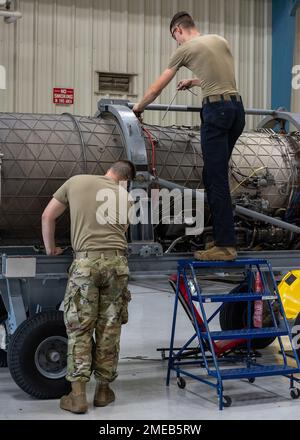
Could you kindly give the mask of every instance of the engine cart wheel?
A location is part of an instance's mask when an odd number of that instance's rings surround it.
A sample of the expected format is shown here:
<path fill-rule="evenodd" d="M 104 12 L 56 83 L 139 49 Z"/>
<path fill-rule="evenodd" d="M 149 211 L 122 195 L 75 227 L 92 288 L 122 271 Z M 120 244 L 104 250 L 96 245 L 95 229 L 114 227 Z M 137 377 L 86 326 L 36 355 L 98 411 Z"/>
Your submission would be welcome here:
<path fill-rule="evenodd" d="M 248 379 L 249 383 L 253 384 L 255 382 L 255 378 L 253 377 L 254 378 L 250 378 Z"/>
<path fill-rule="evenodd" d="M 8 347 L 8 364 L 11 375 L 18 386 L 27 393 L 39 399 L 45 399 L 58 398 L 70 391 L 70 384 L 65 378 L 67 366 L 67 338 L 66 331 L 63 319 L 63 312 L 59 311 L 49 311 L 36 314 L 23 322 L 17 329 L 11 338 Z"/>
<path fill-rule="evenodd" d="M 290 391 L 290 395 L 292 399 L 298 399 L 300 396 L 300 390 L 297 388 L 292 388 Z"/>
<path fill-rule="evenodd" d="M 224 394 L 223 399 L 223 406 L 226 407 L 230 407 L 232 403 L 232 399 L 228 396 L 225 396 Z"/>
<path fill-rule="evenodd" d="M 182 377 L 178 377 L 177 380 L 177 384 L 179 388 L 184 389 L 186 386 L 186 382 L 184 378 Z"/>

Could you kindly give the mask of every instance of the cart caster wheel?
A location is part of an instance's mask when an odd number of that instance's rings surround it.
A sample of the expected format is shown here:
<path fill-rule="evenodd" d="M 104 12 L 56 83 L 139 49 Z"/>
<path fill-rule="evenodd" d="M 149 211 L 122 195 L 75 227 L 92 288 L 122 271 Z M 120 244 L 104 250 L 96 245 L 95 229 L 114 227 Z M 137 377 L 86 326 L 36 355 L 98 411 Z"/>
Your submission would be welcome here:
<path fill-rule="evenodd" d="M 184 378 L 180 377 L 178 377 L 177 380 L 177 384 L 179 388 L 184 389 L 186 386 L 186 382 Z"/>
<path fill-rule="evenodd" d="M 255 378 L 250 378 L 248 379 L 249 383 L 253 384 L 255 382 Z"/>
<path fill-rule="evenodd" d="M 232 403 L 232 399 L 228 396 L 223 396 L 223 406 L 226 407 L 230 407 Z"/>
<path fill-rule="evenodd" d="M 292 399 L 298 399 L 300 396 L 300 390 L 297 388 L 292 388 L 290 391 L 290 395 Z"/>

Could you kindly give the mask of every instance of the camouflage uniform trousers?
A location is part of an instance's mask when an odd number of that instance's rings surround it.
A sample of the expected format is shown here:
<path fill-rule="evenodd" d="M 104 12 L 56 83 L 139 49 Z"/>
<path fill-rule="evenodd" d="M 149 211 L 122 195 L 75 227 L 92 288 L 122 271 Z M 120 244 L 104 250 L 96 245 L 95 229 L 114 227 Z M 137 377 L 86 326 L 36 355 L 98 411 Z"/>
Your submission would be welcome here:
<path fill-rule="evenodd" d="M 117 368 L 119 352 L 121 325 L 126 323 L 128 319 L 128 311 L 127 307 L 130 300 L 130 293 L 127 288 L 129 271 L 126 256 L 107 257 L 75 259 L 69 270 L 69 277 L 64 300 L 64 319 L 68 336 L 67 374 L 66 379 L 71 382 L 76 381 L 89 381 L 93 369 L 95 378 L 104 382 L 112 382 L 117 376 Z M 95 331 L 96 346 L 93 348 L 93 335 Z"/>

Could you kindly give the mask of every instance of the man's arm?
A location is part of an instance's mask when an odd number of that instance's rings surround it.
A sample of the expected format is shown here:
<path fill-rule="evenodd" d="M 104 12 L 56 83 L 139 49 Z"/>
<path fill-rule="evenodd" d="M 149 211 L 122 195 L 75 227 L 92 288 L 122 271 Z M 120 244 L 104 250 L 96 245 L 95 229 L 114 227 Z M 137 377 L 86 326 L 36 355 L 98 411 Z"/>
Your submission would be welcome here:
<path fill-rule="evenodd" d="M 167 68 L 160 76 L 148 89 L 145 93 L 141 101 L 133 106 L 133 111 L 137 114 L 142 113 L 147 106 L 151 103 L 160 95 L 162 91 L 169 83 L 174 77 L 176 73 L 176 69 L 171 69 Z"/>
<path fill-rule="evenodd" d="M 42 231 L 43 239 L 47 255 L 58 255 L 62 253 L 62 248 L 56 247 L 55 242 L 55 221 L 66 209 L 66 205 L 53 198 L 49 203 L 45 209 L 42 215 Z"/>

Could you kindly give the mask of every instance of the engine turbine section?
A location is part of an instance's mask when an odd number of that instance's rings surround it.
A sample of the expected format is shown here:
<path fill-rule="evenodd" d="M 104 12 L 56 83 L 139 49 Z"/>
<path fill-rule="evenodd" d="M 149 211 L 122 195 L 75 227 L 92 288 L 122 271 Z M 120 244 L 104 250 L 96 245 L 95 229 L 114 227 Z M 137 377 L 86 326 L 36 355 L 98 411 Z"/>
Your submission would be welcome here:
<path fill-rule="evenodd" d="M 76 174 L 104 174 L 114 161 L 127 158 L 126 140 L 117 119 L 108 113 L 93 117 L 84 117 L 67 114 L 58 115 L 2 113 L 0 117 L 1 187 L 0 224 L 0 245 L 42 245 L 41 213 L 57 188 L 67 179 Z M 243 132 L 233 152 L 230 167 L 230 186 L 234 203 L 256 211 L 294 223 L 299 225 L 299 174 L 300 136 L 298 132 L 287 134 L 278 134 L 268 128 Z M 176 127 L 146 126 L 144 135 L 148 159 L 148 172 L 158 177 L 188 188 L 202 188 L 202 169 L 203 165 L 199 127 Z M 235 218 L 238 243 L 241 249 L 272 248 L 272 242 L 279 248 L 287 249 L 291 247 L 293 234 L 280 228 L 272 228 L 238 214 Z M 155 240 L 161 244 L 166 251 L 179 236 L 184 235 L 184 225 L 155 225 Z M 211 236 L 212 230 L 208 213 L 204 231 L 201 236 L 185 238 L 173 246 L 174 250 L 202 248 Z M 60 244 L 69 244 L 69 229 L 66 215 L 61 217 L 57 226 L 57 236 Z"/>

